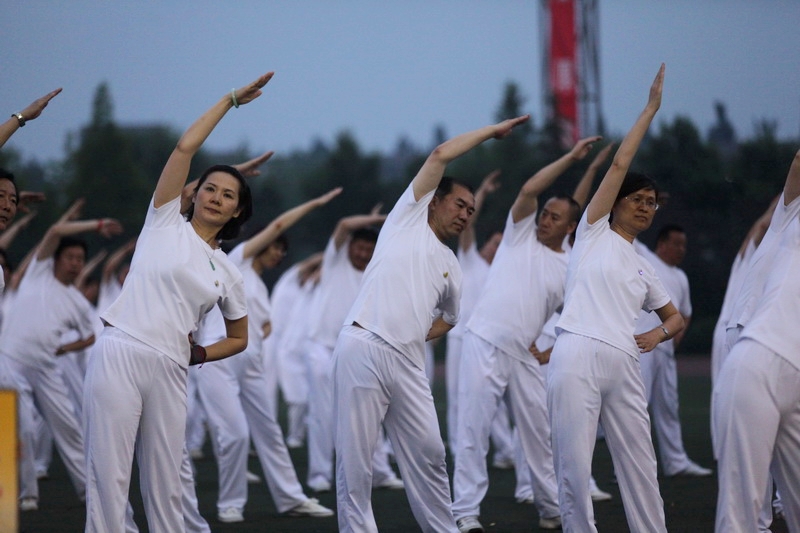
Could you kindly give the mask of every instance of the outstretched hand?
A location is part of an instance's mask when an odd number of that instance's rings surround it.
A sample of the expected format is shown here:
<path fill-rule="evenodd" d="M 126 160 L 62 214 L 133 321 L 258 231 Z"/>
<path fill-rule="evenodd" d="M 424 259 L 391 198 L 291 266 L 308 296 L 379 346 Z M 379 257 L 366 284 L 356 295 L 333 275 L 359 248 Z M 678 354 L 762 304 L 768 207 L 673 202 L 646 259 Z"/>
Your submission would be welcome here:
<path fill-rule="evenodd" d="M 650 89 L 648 102 L 647 106 L 655 111 L 659 109 L 661 104 L 665 71 L 665 64 L 662 63 Z"/>
<path fill-rule="evenodd" d="M 498 169 L 493 171 L 484 177 L 476 191 L 476 195 L 480 193 L 486 194 L 490 194 L 496 191 L 500 187 L 500 183 L 497 181 L 502 171 Z"/>
<path fill-rule="evenodd" d="M 602 140 L 602 136 L 594 136 L 580 139 L 569 152 L 573 160 L 578 161 L 584 159 L 592 149 L 595 142 Z"/>
<path fill-rule="evenodd" d="M 275 72 L 268 72 L 249 84 L 235 91 L 236 101 L 240 106 L 248 103 L 259 97 L 262 93 L 261 89 L 268 83 L 273 76 Z"/>
<path fill-rule="evenodd" d="M 380 214 L 381 210 L 383 206 L 383 202 L 377 202 L 372 208 L 369 214 L 373 216 L 381 215 Z"/>
<path fill-rule="evenodd" d="M 590 164 L 590 168 L 597 169 L 606 161 L 609 155 L 613 149 L 616 143 L 610 143 L 598 152 Z"/>
<path fill-rule="evenodd" d="M 244 177 L 248 178 L 257 176 L 261 174 L 259 167 L 267 161 L 274 155 L 274 151 L 268 151 L 261 155 L 245 162 L 233 165 Z"/>
<path fill-rule="evenodd" d="M 508 119 L 495 125 L 495 131 L 493 135 L 494 139 L 501 139 L 507 136 L 512 132 L 513 128 L 528 121 L 530 119 L 530 115 L 524 115 L 516 118 Z"/>
<path fill-rule="evenodd" d="M 111 218 L 104 218 L 99 221 L 97 230 L 99 234 L 106 238 L 110 238 L 113 236 L 121 234 L 123 231 L 123 227 L 119 221 L 115 219 Z"/>
<path fill-rule="evenodd" d="M 318 206 L 321 206 L 326 204 L 341 193 L 343 189 L 342 187 L 337 187 L 317 198 Z"/>
<path fill-rule="evenodd" d="M 26 121 L 32 120 L 38 117 L 46 106 L 48 105 L 49 101 L 61 92 L 63 88 L 59 88 L 37 99 L 20 112 Z"/>
<path fill-rule="evenodd" d="M 40 203 L 46 200 L 45 194 L 41 192 L 27 191 L 21 191 L 19 195 L 18 202 L 18 207 L 19 211 L 26 213 L 30 212 L 29 204 L 36 203 Z"/>

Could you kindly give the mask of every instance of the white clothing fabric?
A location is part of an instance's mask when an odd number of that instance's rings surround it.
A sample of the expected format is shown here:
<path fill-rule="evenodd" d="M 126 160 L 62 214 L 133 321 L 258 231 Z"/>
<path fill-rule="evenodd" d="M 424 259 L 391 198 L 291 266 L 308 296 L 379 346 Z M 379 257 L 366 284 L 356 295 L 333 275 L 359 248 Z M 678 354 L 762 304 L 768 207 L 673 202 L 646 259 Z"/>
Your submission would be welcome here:
<path fill-rule="evenodd" d="M 432 395 L 424 371 L 381 338 L 367 330 L 353 326 L 344 326 L 337 341 L 334 359 L 334 392 L 336 416 L 336 468 L 338 519 L 339 531 L 343 533 L 362 532 L 378 533 L 370 501 L 372 486 L 372 459 L 379 435 L 382 421 L 393 448 L 412 512 L 422 531 L 428 533 L 458 533 L 451 509 L 451 499 L 445 460 L 445 450 L 440 434 Z"/>
<path fill-rule="evenodd" d="M 768 474 L 771 469 L 783 502 L 784 514 L 789 531 L 800 531 L 800 487 L 797 482 L 800 477 L 800 369 L 758 341 L 743 337 L 732 349 L 725 362 L 714 390 L 714 404 L 713 421 L 716 437 L 715 445 L 719 464 L 719 488 L 715 529 L 719 533 L 747 533 L 758 530 L 759 515 L 767 497 Z"/>
<path fill-rule="evenodd" d="M 62 338 L 69 330 L 77 330 L 81 339 L 87 339 L 94 334 L 93 312 L 91 306 L 81 292 L 71 285 L 65 285 L 56 279 L 53 273 L 54 260 L 50 258 L 39 262 L 34 257 L 21 283 L 14 300 L 14 310 L 4 320 L 4 330 L 0 337 L 0 355 L 14 359 L 24 364 L 51 369 L 56 366 L 55 353 L 61 345 Z"/>
<path fill-rule="evenodd" d="M 563 303 L 566 273 L 569 256 L 566 252 L 556 252 L 539 242 L 536 237 L 536 213 L 514 223 L 510 212 L 507 218 L 503 236 L 480 297 L 467 325 L 467 330 L 471 331 L 498 348 L 504 353 L 525 363 L 538 365 L 528 349 L 538 336 L 545 322 Z"/>
<path fill-rule="evenodd" d="M 372 258 L 366 270 L 358 296 L 344 324 L 357 323 L 384 339 L 421 369 L 425 368 L 425 340 L 435 317 L 441 314 L 445 322 L 455 325 L 459 318 L 460 292 L 462 277 L 460 266 L 453 252 L 437 238 L 428 224 L 428 208 L 435 191 L 431 191 L 418 201 L 414 199 L 413 186 L 409 185 L 388 216 L 383 226 Z"/>
<path fill-rule="evenodd" d="M 640 310 L 651 311 L 665 306 L 671 300 L 649 262 L 637 253 L 633 245 L 609 227 L 609 214 L 589 225 L 585 213 L 577 227 L 577 236 L 568 267 L 564 309 L 556 327 L 556 333 L 567 331 L 600 340 L 623 351 L 638 359 L 639 352 L 633 337 Z M 587 320 L 587 313 L 591 313 L 591 320 Z"/>
<path fill-rule="evenodd" d="M 656 477 L 656 466 L 645 393 L 638 361 L 639 353 L 633 336 L 640 309 L 649 311 L 668 305 L 669 297 L 650 264 L 636 252 L 634 246 L 610 228 L 609 214 L 590 225 L 585 212 L 579 224 L 569 264 L 564 307 L 556 328 L 558 336 L 550 358 L 547 401 L 550 417 L 554 458 L 559 488 L 559 501 L 564 530 L 596 532 L 589 490 L 592 454 L 597 433 L 598 421 L 602 418 L 607 443 L 613 459 L 629 527 L 633 531 L 666 532 L 663 505 Z"/>
<path fill-rule="evenodd" d="M 169 357 L 183 368 L 188 368 L 191 349 L 186 336 L 196 329 L 203 316 L 215 305 L 219 305 L 225 317 L 232 320 L 241 318 L 247 314 L 241 274 L 220 249 L 213 249 L 196 233 L 191 225 L 180 213 L 180 198 L 176 198 L 156 209 L 151 201 L 132 261 L 130 270 L 119 296 L 101 315 L 102 319 Z"/>

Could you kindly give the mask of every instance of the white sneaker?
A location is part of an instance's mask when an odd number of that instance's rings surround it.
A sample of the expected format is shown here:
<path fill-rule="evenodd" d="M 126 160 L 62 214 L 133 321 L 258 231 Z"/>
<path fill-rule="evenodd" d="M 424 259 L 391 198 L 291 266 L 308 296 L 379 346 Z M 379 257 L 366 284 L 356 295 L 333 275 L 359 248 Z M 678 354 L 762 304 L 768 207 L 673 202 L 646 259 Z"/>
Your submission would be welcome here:
<path fill-rule="evenodd" d="M 560 516 L 556 516 L 549 518 L 540 518 L 538 523 L 539 529 L 550 530 L 560 530 L 562 527 L 562 521 Z"/>
<path fill-rule="evenodd" d="M 713 475 L 713 470 L 703 467 L 689 460 L 689 465 L 681 471 L 675 474 L 677 476 L 702 477 L 707 477 Z"/>
<path fill-rule="evenodd" d="M 293 516 L 297 517 L 301 516 L 316 517 L 329 517 L 334 515 L 333 511 L 319 504 L 317 499 L 312 498 L 297 506 L 285 513 L 289 516 Z"/>
<path fill-rule="evenodd" d="M 328 492 L 332 490 L 332 485 L 330 482 L 322 480 L 322 481 L 311 482 L 307 485 L 313 492 L 317 493 Z"/>
<path fill-rule="evenodd" d="M 404 483 L 400 478 L 394 477 L 381 482 L 372 488 L 378 489 L 399 490 L 404 489 Z"/>
<path fill-rule="evenodd" d="M 608 501 L 614 498 L 613 497 L 612 494 L 604 491 L 596 487 L 590 490 L 590 494 L 592 501 L 597 502 Z"/>
<path fill-rule="evenodd" d="M 483 527 L 476 516 L 466 516 L 458 519 L 456 523 L 460 533 L 484 533 L 485 531 Z"/>
<path fill-rule="evenodd" d="M 33 511 L 38 510 L 38 502 L 37 498 L 31 497 L 26 497 L 21 499 L 19 505 L 20 511 Z"/>
<path fill-rule="evenodd" d="M 261 478 L 256 474 L 252 472 L 248 471 L 247 470 L 246 476 L 248 485 L 249 484 L 257 484 L 262 482 Z"/>
<path fill-rule="evenodd" d="M 528 495 L 530 496 L 526 496 L 516 497 L 516 502 L 520 504 L 532 504 L 534 503 L 534 499 L 533 495 Z"/>
<path fill-rule="evenodd" d="M 221 511 L 219 511 L 217 517 L 220 522 L 226 523 L 230 523 L 243 522 L 244 518 L 241 510 L 232 506 Z"/>
<path fill-rule="evenodd" d="M 504 470 L 508 470 L 514 468 L 514 462 L 512 458 L 495 457 L 492 463 L 492 467 L 496 469 Z"/>
<path fill-rule="evenodd" d="M 302 440 L 299 439 L 295 437 L 287 437 L 286 442 L 287 448 L 292 449 L 296 449 L 302 447 L 303 443 Z"/>

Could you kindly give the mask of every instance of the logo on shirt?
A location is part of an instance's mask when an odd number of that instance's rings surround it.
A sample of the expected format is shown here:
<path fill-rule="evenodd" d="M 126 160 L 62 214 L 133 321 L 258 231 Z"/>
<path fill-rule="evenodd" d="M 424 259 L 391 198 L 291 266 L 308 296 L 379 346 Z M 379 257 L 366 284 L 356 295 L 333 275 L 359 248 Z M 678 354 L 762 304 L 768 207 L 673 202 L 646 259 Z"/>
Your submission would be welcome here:
<path fill-rule="evenodd" d="M 639 269 L 638 272 L 638 273 L 641 277 L 643 274 L 643 270 Z"/>
<path fill-rule="evenodd" d="M 443 274 L 444 278 L 447 278 L 449 273 L 450 272 L 444 272 Z"/>

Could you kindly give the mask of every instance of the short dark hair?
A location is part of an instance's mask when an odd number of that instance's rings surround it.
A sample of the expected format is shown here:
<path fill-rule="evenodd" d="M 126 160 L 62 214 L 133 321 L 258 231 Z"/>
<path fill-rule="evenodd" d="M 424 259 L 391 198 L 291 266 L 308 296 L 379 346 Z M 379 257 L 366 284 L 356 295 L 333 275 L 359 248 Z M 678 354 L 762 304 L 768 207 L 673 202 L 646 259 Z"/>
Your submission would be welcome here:
<path fill-rule="evenodd" d="M 284 251 L 288 252 L 289 248 L 289 240 L 285 233 L 282 233 L 276 237 L 272 242 L 270 242 L 268 246 L 272 246 L 274 244 L 278 244 L 282 246 Z"/>
<path fill-rule="evenodd" d="M 620 188 L 619 192 L 616 198 L 615 203 L 620 200 L 620 199 L 640 190 L 653 190 L 656 194 L 656 200 L 658 199 L 659 193 L 659 189 L 655 181 L 650 177 L 643 173 L 631 171 L 627 173 Z"/>
<path fill-rule="evenodd" d="M 580 220 L 581 212 L 581 207 L 579 203 L 571 196 L 566 194 L 557 194 L 550 199 L 562 200 L 567 202 L 569 207 L 569 214 L 570 218 L 569 222 L 577 222 Z"/>
<path fill-rule="evenodd" d="M 659 229 L 657 236 L 656 243 L 660 243 L 665 241 L 669 239 L 671 233 L 675 232 L 684 234 L 686 233 L 683 227 L 679 225 L 675 224 L 668 224 Z"/>
<path fill-rule="evenodd" d="M 444 176 L 437 187 L 434 196 L 437 198 L 441 199 L 451 192 L 455 185 L 461 186 L 467 189 L 472 195 L 475 192 L 473 187 L 461 181 L 449 176 Z"/>
<path fill-rule="evenodd" d="M 360 240 L 373 243 L 376 243 L 378 238 L 379 232 L 377 228 L 373 227 L 364 227 L 355 230 L 351 233 L 351 237 L 350 241 L 353 242 L 357 240 Z"/>
<path fill-rule="evenodd" d="M 232 217 L 220 230 L 215 237 L 220 240 L 228 240 L 236 238 L 238 236 L 242 226 L 249 220 L 253 213 L 252 194 L 249 186 L 243 175 L 234 167 L 227 165 L 214 165 L 205 170 L 199 179 L 194 191 L 196 193 L 211 173 L 222 172 L 230 175 L 236 179 L 239 183 L 239 200 L 237 208 L 241 210 L 239 217 Z M 194 203 L 192 203 L 186 213 L 187 220 L 191 220 L 194 212 Z"/>
<path fill-rule="evenodd" d="M 7 169 L 0 168 L 0 179 L 5 179 L 9 181 L 14 185 L 15 193 L 19 194 L 18 193 L 18 190 L 14 175 L 14 174 L 6 170 Z"/>
<path fill-rule="evenodd" d="M 88 246 L 85 240 L 79 238 L 66 236 L 61 238 L 57 247 L 53 255 L 54 260 L 58 260 L 65 249 L 73 247 L 79 247 L 83 249 L 85 257 L 88 253 Z"/>

